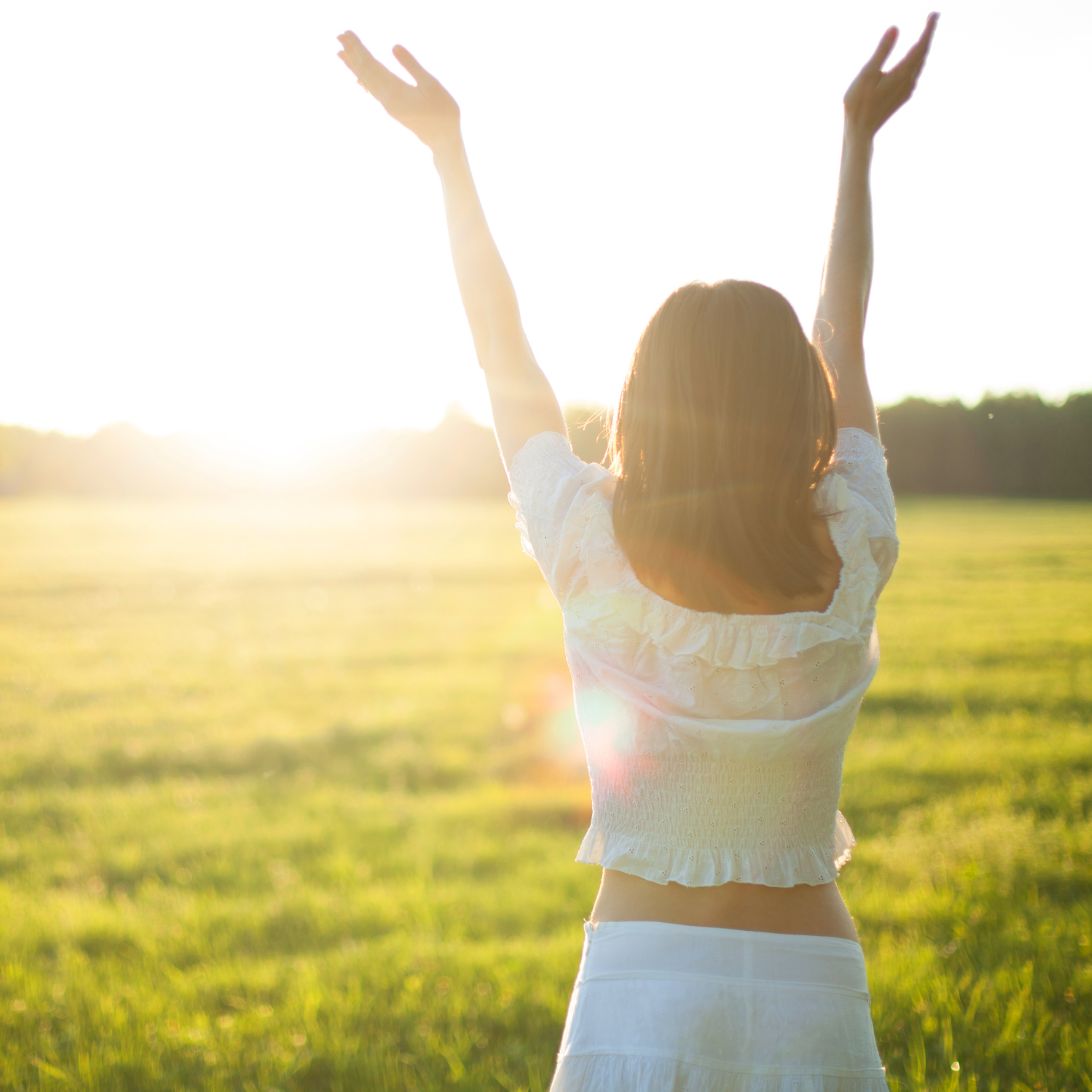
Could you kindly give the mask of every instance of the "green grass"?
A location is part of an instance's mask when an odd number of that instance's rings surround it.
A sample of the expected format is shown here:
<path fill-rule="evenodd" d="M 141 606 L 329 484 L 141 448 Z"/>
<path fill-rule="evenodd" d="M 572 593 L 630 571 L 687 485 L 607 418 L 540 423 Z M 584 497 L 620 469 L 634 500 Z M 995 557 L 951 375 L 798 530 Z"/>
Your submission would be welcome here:
<path fill-rule="evenodd" d="M 0 1087 L 24 1089 L 544 1089 L 549 1080 L 599 873 L 572 860 L 588 818 L 588 793 L 561 641 L 561 617 L 501 503 L 349 506 L 329 503 L 134 504 L 14 499 L 0 504 Z M 860 842 L 840 881 L 865 947 L 878 1040 L 892 1089 L 1092 1090 L 1092 504 L 909 498 L 898 503 L 903 556 L 879 608 L 882 664 L 848 748 L 842 804 Z"/>

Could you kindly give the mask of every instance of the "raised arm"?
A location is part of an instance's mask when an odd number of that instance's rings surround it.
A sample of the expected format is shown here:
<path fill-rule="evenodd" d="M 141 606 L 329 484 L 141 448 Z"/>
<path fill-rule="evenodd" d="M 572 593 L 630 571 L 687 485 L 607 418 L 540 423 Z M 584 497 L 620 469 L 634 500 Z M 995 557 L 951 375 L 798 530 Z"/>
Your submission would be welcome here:
<path fill-rule="evenodd" d="M 938 18 L 935 12 L 929 16 L 922 35 L 899 64 L 886 73 L 881 70 L 895 43 L 898 31 L 893 27 L 885 32 L 875 52 L 846 92 L 844 99 L 845 114 L 839 184 L 832 233 L 813 330 L 813 341 L 821 350 L 834 378 L 837 427 L 858 427 L 879 438 L 877 417 L 865 369 L 863 336 L 872 279 L 873 257 L 870 169 L 875 133 L 910 98 L 925 61 Z"/>
<path fill-rule="evenodd" d="M 527 438 L 545 430 L 566 433 L 564 418 L 552 388 L 536 362 L 525 335 L 514 288 L 489 229 L 470 169 L 461 133 L 459 109 L 453 97 L 404 47 L 396 46 L 393 54 L 415 79 L 415 85 L 404 82 L 378 62 L 351 31 L 338 36 L 343 48 L 339 56 L 392 117 L 412 131 L 430 150 L 442 184 L 450 242 L 458 285 L 480 365 L 484 371 L 492 405 L 497 439 L 506 467 Z"/>

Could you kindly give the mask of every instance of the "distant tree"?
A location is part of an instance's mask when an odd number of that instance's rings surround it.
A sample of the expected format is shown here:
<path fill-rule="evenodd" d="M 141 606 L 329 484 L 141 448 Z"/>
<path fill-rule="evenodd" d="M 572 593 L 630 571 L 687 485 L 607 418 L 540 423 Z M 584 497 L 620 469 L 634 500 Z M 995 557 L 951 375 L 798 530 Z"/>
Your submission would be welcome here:
<path fill-rule="evenodd" d="M 1048 449 L 1049 454 L 1046 462 L 1049 480 L 1055 487 L 1057 496 L 1072 497 L 1092 497 L 1092 392 L 1070 395 L 1060 408 L 1052 425 L 1052 432 L 1057 441 Z"/>
<path fill-rule="evenodd" d="M 968 413 L 973 422 L 977 438 L 991 472 L 990 492 L 1009 496 L 1036 496 L 1053 495 L 1053 484 L 1048 474 L 1049 452 L 1058 442 L 1052 434 L 1051 426 L 1058 413 L 1057 408 L 1046 405 L 1038 395 L 1013 393 L 1000 396 L 988 395 Z"/>
<path fill-rule="evenodd" d="M 990 491 L 991 476 L 975 437 L 966 407 L 957 401 L 937 403 L 918 398 L 911 398 L 880 411 L 880 433 L 887 452 L 890 478 L 895 492 L 914 493 L 977 493 Z"/>
<path fill-rule="evenodd" d="M 394 478 L 403 484 L 406 495 L 435 497 L 457 495 L 490 496 L 506 490 L 507 481 L 493 432 L 478 424 L 457 406 L 453 404 L 437 427 L 430 432 L 418 434 L 413 441 L 405 446 L 400 462 L 393 470 Z"/>

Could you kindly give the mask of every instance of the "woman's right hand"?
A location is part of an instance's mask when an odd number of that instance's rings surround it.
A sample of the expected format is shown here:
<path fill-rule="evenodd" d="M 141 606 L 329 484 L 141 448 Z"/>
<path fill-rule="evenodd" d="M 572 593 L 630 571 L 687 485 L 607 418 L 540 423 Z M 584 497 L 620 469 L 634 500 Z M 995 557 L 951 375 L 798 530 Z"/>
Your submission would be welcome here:
<path fill-rule="evenodd" d="M 898 35 L 897 27 L 890 27 L 882 37 L 874 53 L 847 90 L 844 97 L 845 119 L 847 129 L 855 136 L 870 140 L 885 123 L 911 96 L 924 64 L 936 26 L 938 13 L 929 14 L 923 33 L 901 61 L 888 72 L 883 72 L 882 67 L 892 50 Z"/>
<path fill-rule="evenodd" d="M 412 132 L 436 155 L 460 141 L 460 110 L 455 100 L 433 75 L 425 69 L 404 46 L 396 45 L 393 50 L 394 56 L 413 76 L 415 83 L 411 84 L 401 79 L 374 58 L 353 31 L 347 31 L 337 37 L 343 48 L 338 55 L 357 78 L 358 82 L 377 100 L 390 115 Z"/>

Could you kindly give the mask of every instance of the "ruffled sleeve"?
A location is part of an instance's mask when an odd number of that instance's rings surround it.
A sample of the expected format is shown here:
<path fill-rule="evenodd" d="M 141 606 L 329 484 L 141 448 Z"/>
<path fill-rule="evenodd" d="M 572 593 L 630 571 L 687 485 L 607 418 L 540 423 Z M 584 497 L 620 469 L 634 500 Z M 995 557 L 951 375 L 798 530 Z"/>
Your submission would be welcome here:
<path fill-rule="evenodd" d="M 510 488 L 507 498 L 516 514 L 515 527 L 519 530 L 522 550 L 535 560 L 559 604 L 563 605 L 576 579 L 581 561 L 581 542 L 587 528 L 589 495 L 610 473 L 603 465 L 585 462 L 574 453 L 567 437 L 560 432 L 546 431 L 530 437 L 514 455 L 508 468 Z"/>
<path fill-rule="evenodd" d="M 884 447 L 876 436 L 862 429 L 849 427 L 838 429 L 832 470 L 843 477 L 866 513 L 865 524 L 871 552 L 878 570 L 876 594 L 884 587 L 890 578 L 898 556 L 899 542 L 896 531 L 895 500 L 889 478 Z"/>

